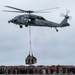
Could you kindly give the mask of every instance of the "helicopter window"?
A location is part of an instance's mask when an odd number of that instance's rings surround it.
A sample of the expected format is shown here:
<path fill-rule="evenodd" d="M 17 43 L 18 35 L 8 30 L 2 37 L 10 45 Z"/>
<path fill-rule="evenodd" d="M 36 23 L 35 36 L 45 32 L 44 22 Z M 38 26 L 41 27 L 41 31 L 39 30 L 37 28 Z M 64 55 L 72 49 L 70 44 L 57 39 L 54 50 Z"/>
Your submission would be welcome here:
<path fill-rule="evenodd" d="M 41 19 L 41 20 L 45 20 L 42 16 Z"/>
<path fill-rule="evenodd" d="M 13 19 L 17 19 L 19 17 L 17 16 Z"/>
<path fill-rule="evenodd" d="M 37 19 L 42 20 L 46 20 L 42 17 L 39 17 L 38 15 Z"/>
<path fill-rule="evenodd" d="M 35 21 L 35 18 L 29 18 L 29 23 L 33 23 L 34 25 Z"/>
<path fill-rule="evenodd" d="M 21 19 L 23 17 L 20 16 L 17 18 Z"/>

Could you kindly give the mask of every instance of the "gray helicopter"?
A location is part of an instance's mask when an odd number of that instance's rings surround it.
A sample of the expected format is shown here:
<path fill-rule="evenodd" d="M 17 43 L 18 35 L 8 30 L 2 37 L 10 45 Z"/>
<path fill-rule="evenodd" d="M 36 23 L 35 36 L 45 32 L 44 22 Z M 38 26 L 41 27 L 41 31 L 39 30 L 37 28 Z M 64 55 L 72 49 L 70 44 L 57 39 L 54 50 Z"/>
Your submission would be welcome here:
<path fill-rule="evenodd" d="M 66 27 L 71 25 L 67 22 L 70 17 L 69 15 L 68 17 L 69 11 L 67 11 L 66 15 L 62 15 L 64 16 L 64 18 L 60 23 L 56 23 L 51 21 L 46 20 L 44 17 L 36 15 L 31 14 L 34 13 L 47 13 L 45 12 L 40 12 L 44 10 L 48 10 L 50 9 L 46 9 L 34 11 L 28 10 L 28 11 L 17 8 L 9 6 L 5 6 L 5 7 L 17 10 L 18 11 L 13 11 L 3 10 L 6 12 L 11 12 L 22 13 L 26 13 L 28 14 L 20 15 L 19 15 L 8 21 L 8 23 L 13 23 L 20 26 L 20 28 L 23 28 L 23 25 L 27 27 L 30 26 L 38 26 L 43 27 L 41 26 L 46 27 L 52 27 L 50 28 L 54 27 L 56 29 L 57 33 L 58 31 L 57 27 Z M 59 7 L 54 7 L 56 8 L 49 8 L 52 9 L 56 9 Z"/>

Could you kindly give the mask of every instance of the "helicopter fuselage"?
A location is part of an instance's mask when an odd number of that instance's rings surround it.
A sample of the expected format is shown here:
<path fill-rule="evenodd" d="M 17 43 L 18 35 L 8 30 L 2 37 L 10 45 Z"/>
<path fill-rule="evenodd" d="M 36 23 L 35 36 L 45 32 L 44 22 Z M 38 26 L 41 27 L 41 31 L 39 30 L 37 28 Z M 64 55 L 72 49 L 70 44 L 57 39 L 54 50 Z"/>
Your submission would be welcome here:
<path fill-rule="evenodd" d="M 51 21 L 49 21 L 42 17 L 41 16 L 33 15 L 31 14 L 29 15 L 29 14 L 25 14 L 25 15 L 19 15 L 19 16 L 17 16 L 9 21 L 8 21 L 9 23 L 11 22 L 17 25 L 19 25 L 21 29 L 22 28 L 24 24 L 27 28 L 28 26 L 43 26 L 43 27 L 51 27 L 51 28 L 54 27 L 56 29 L 56 31 L 59 31 L 56 28 L 58 27 L 65 27 L 65 26 L 69 26 L 69 24 L 67 22 L 64 23 L 63 21 L 63 24 L 61 24 L 61 23 L 59 24 L 59 23 L 56 23 Z M 67 20 L 67 19 L 64 19 L 64 20 Z M 63 25 L 64 24 L 64 25 Z"/>

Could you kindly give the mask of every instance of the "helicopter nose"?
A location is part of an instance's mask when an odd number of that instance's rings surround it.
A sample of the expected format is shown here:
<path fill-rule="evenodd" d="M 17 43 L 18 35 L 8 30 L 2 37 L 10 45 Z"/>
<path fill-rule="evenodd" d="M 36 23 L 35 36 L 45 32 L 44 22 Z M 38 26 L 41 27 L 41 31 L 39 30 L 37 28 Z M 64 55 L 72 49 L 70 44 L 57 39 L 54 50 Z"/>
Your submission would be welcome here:
<path fill-rule="evenodd" d="M 8 21 L 8 23 L 13 22 L 11 23 L 16 23 L 18 21 L 16 19 L 12 19 Z"/>
<path fill-rule="evenodd" d="M 11 21 L 8 21 L 9 24 Z"/>
<path fill-rule="evenodd" d="M 9 20 L 8 23 L 13 22 L 13 18 L 12 20 Z"/>

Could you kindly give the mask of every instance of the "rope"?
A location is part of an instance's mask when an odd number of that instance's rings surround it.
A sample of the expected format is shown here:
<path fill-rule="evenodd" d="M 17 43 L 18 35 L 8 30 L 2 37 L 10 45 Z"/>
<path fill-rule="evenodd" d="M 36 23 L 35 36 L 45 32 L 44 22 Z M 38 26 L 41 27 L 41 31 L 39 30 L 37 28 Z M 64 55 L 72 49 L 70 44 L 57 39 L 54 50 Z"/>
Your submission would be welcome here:
<path fill-rule="evenodd" d="M 31 37 L 31 26 L 29 26 L 29 40 L 30 38 L 29 43 L 29 54 L 32 55 L 33 55 L 32 48 Z"/>

